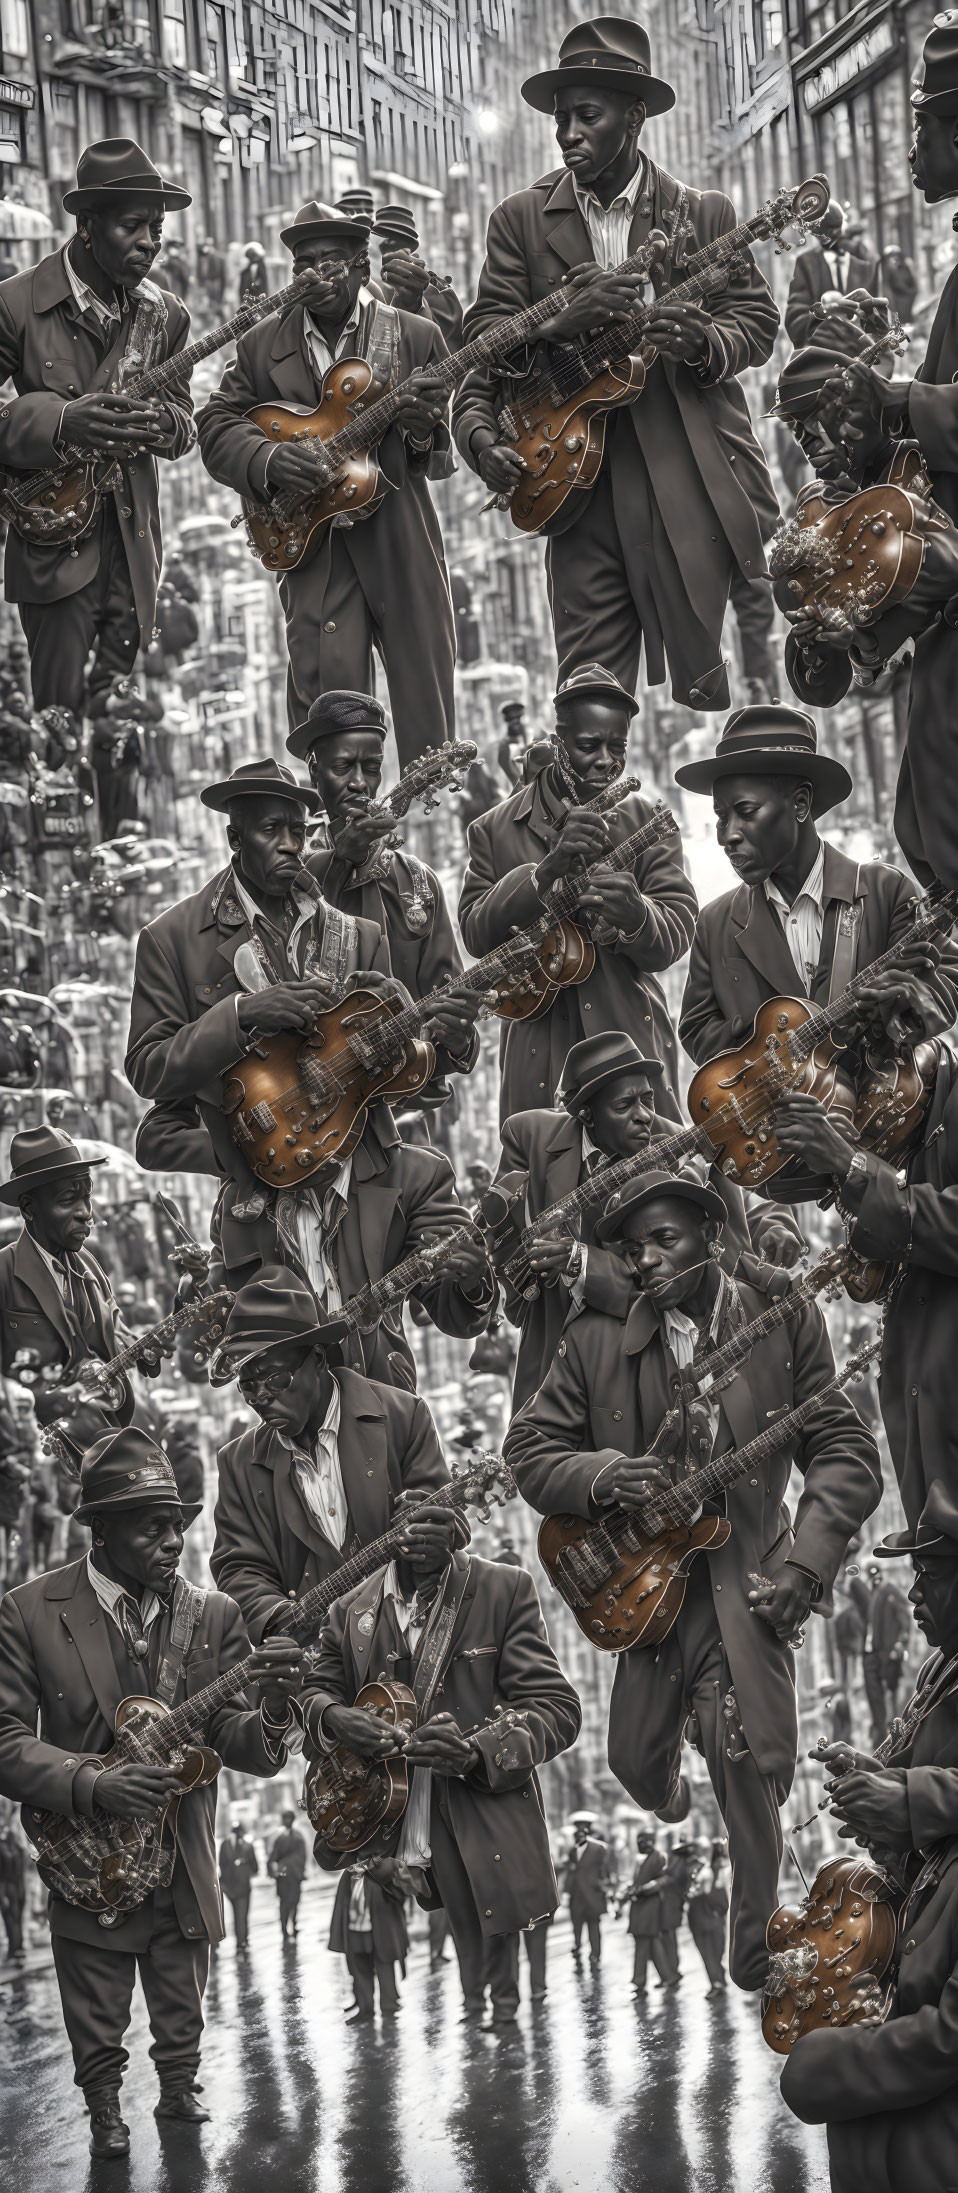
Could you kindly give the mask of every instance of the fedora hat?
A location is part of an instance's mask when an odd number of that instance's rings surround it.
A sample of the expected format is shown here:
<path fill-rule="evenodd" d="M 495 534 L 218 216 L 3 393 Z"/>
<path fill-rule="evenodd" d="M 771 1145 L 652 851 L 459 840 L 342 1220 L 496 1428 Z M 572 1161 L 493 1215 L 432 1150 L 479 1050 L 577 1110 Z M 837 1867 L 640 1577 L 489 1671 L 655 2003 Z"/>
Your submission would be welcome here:
<path fill-rule="evenodd" d="M 287 749 L 296 759 L 304 760 L 316 745 L 326 738 L 349 732 L 367 730 L 374 731 L 385 740 L 387 729 L 385 709 L 379 701 L 363 693 L 342 689 L 331 689 L 317 698 L 310 706 L 305 720 L 291 731 L 286 741 Z"/>
<path fill-rule="evenodd" d="M 948 116 L 958 115 L 958 10 L 948 10 L 936 15 L 922 48 L 921 79 L 911 94 L 911 102 L 916 114 L 933 113 Z"/>
<path fill-rule="evenodd" d="M 212 1356 L 209 1367 L 210 1384 L 218 1387 L 233 1381 L 249 1363 L 290 1344 L 335 1346 L 348 1329 L 344 1320 L 323 1320 L 315 1295 L 305 1278 L 291 1268 L 275 1264 L 265 1266 L 237 1292 L 221 1341 Z"/>
<path fill-rule="evenodd" d="M 817 410 L 823 383 L 837 371 L 841 371 L 847 366 L 849 358 L 860 355 L 868 346 L 868 338 L 857 322 L 843 317 L 836 312 L 829 315 L 816 339 L 794 351 L 779 376 L 776 402 L 765 416 L 785 419 L 803 419 Z"/>
<path fill-rule="evenodd" d="M 360 187 L 343 193 L 335 203 L 334 212 L 351 221 L 359 222 L 368 230 L 374 220 L 375 212 L 373 193 L 368 189 Z"/>
<path fill-rule="evenodd" d="M 560 1079 L 558 1100 L 569 1113 L 575 1114 L 590 1095 L 609 1081 L 629 1072 L 644 1074 L 651 1084 L 661 1078 L 664 1070 L 661 1060 L 644 1056 L 632 1038 L 621 1031 L 609 1031 L 578 1042 L 568 1052 Z"/>
<path fill-rule="evenodd" d="M 0 1185 L 0 1202 L 9 1206 L 16 1206 L 24 1194 L 38 1182 L 66 1173 L 107 1163 L 106 1157 L 84 1157 L 72 1139 L 58 1128 L 45 1124 L 38 1127 L 21 1130 L 13 1136 L 10 1147 L 11 1178 Z"/>
<path fill-rule="evenodd" d="M 342 244 L 353 252 L 368 243 L 370 229 L 368 220 L 354 215 L 345 215 L 335 207 L 318 201 L 309 201 L 298 210 L 289 226 L 280 231 L 280 240 L 293 252 L 298 242 L 321 241 Z"/>
<path fill-rule="evenodd" d="M 817 752 L 817 731 L 812 718 L 804 712 L 780 703 L 749 706 L 734 713 L 725 724 L 713 758 L 682 765 L 675 773 L 676 783 L 695 792 L 710 793 L 718 780 L 731 775 L 784 776 L 811 783 L 813 790 L 812 814 L 816 818 L 849 797 L 853 782 L 847 770 L 837 760 Z"/>
<path fill-rule="evenodd" d="M 556 93 L 571 85 L 591 84 L 597 88 L 628 92 L 642 102 L 649 116 L 666 112 L 676 104 L 673 86 L 651 74 L 651 50 L 648 32 L 638 22 L 618 16 L 601 16 L 570 31 L 560 44 L 557 67 L 529 78 L 520 86 L 523 100 L 538 111 L 552 115 Z"/>
<path fill-rule="evenodd" d="M 76 187 L 63 194 L 62 205 L 65 212 L 80 212 L 131 199 L 157 198 L 169 209 L 182 209 L 192 204 L 189 192 L 163 178 L 142 148 L 131 138 L 112 138 L 99 141 L 85 148 L 78 161 Z"/>
<path fill-rule="evenodd" d="M 625 688 L 614 673 L 597 663 L 579 665 L 559 685 L 553 700 L 557 711 L 561 703 L 580 697 L 590 697 L 603 699 L 614 705 L 618 704 L 626 709 L 630 718 L 638 712 L 639 704 L 634 695 Z"/>
<path fill-rule="evenodd" d="M 904 1556 L 920 1556 L 926 1552 L 940 1558 L 958 1559 L 958 1505 L 942 1480 L 936 1480 L 932 1485 L 917 1523 L 914 1527 L 887 1536 L 873 1548 L 874 1557 L 893 1558 Z"/>
<path fill-rule="evenodd" d="M 594 1239 L 599 1244 L 618 1239 L 624 1214 L 657 1199 L 674 1199 L 697 1204 L 706 1216 L 721 1225 L 726 1223 L 728 1216 L 727 1208 L 716 1190 L 693 1174 L 672 1174 L 665 1172 L 650 1172 L 629 1183 L 610 1197 L 594 1230 Z"/>
<path fill-rule="evenodd" d="M 288 768 L 270 756 L 238 766 L 228 779 L 206 787 L 200 794 L 202 803 L 215 811 L 227 813 L 234 802 L 245 797 L 278 797 L 303 806 L 311 813 L 321 810 L 322 802 L 312 788 L 301 783 Z"/>
<path fill-rule="evenodd" d="M 80 1467 L 81 1500 L 74 1512 L 75 1519 L 87 1524 L 95 1512 L 126 1509 L 145 1503 L 180 1507 L 185 1523 L 191 1523 L 202 1510 L 202 1502 L 187 1502 L 181 1498 L 173 1468 L 165 1452 L 150 1435 L 132 1426 L 104 1434 L 84 1454 Z"/>

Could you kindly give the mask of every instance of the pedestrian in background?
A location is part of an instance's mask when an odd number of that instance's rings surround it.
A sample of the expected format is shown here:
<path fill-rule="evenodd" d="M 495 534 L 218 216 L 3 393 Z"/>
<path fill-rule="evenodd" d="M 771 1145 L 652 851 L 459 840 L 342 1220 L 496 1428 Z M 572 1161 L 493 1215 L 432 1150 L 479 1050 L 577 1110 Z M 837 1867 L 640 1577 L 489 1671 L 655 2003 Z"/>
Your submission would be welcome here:
<path fill-rule="evenodd" d="M 253 1879 L 260 1870 L 255 1850 L 245 1831 L 244 1824 L 234 1819 L 230 1835 L 224 1839 L 220 1847 L 219 1862 L 220 1881 L 223 1894 L 232 1907 L 238 1952 L 245 1954 L 248 1948 L 248 1928 L 249 1906 Z"/>

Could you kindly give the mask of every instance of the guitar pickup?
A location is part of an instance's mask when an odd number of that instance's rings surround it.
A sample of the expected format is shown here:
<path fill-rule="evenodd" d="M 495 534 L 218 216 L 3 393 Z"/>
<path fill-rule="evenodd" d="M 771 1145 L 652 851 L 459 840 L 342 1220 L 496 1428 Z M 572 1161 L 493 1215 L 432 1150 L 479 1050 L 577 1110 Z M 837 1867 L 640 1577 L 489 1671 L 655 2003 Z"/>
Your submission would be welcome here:
<path fill-rule="evenodd" d="M 249 1113 L 249 1119 L 259 1132 L 273 1132 L 277 1130 L 277 1120 L 269 1105 L 263 1099 L 251 1107 Z"/>

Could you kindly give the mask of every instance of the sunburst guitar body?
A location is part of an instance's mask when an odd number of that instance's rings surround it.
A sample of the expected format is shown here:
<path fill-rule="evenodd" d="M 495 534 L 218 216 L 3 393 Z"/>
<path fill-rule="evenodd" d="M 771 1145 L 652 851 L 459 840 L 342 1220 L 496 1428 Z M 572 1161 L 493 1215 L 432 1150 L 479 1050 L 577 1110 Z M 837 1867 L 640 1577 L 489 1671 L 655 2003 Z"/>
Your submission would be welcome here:
<path fill-rule="evenodd" d="M 361 1850 L 367 1854 L 386 1847 L 409 1799 L 409 1772 L 402 1751 L 389 1758 L 369 1759 L 354 1753 L 343 1743 L 310 1764 L 304 1786 L 304 1804 L 316 1837 L 314 1849 L 319 1864 L 334 1871 Z M 392 1680 L 367 1682 L 357 1693 L 353 1709 L 374 1714 L 403 1739 L 418 1725 L 418 1706 L 412 1690 L 405 1684 Z"/>
<path fill-rule="evenodd" d="M 644 388 L 647 367 L 640 356 L 628 356 L 605 366 L 592 382 L 564 403 L 545 397 L 523 408 L 520 389 L 503 415 L 510 444 L 523 459 L 526 469 L 509 505 L 513 523 L 528 535 L 540 532 L 559 516 L 573 491 L 589 489 L 597 477 L 604 453 L 608 412 L 633 403 Z M 573 511 L 564 511 L 565 522 L 571 522 Z"/>
<path fill-rule="evenodd" d="M 689 1526 L 679 1525 L 649 1535 L 635 1519 L 604 1526 L 571 1513 L 545 1517 L 538 1533 L 538 1554 L 555 1588 L 565 1600 L 584 1635 L 600 1650 L 616 1654 L 637 1646 L 656 1647 L 671 1630 L 683 1604 L 692 1560 L 700 1553 L 723 1546 L 732 1532 L 725 1517 L 706 1513 Z"/>
<path fill-rule="evenodd" d="M 382 499 L 376 450 L 364 450 L 348 457 L 337 467 L 336 476 L 307 501 L 281 520 L 262 503 L 244 498 L 243 507 L 249 539 L 265 568 L 277 573 L 297 567 L 316 538 L 334 519 L 341 523 L 372 515 Z M 326 443 L 355 420 L 383 393 L 366 361 L 353 358 L 336 361 L 325 376 L 318 404 L 312 408 L 282 403 L 257 404 L 245 415 L 272 443 Z"/>
<path fill-rule="evenodd" d="M 808 1001 L 778 997 L 765 1001 L 756 1015 L 751 1035 L 741 1045 L 717 1055 L 698 1070 L 690 1085 L 687 1100 L 690 1118 L 716 1141 L 716 1162 L 727 1178 L 754 1189 L 777 1175 L 800 1182 L 804 1170 L 800 1163 L 779 1147 L 774 1130 L 772 1109 L 777 1095 L 788 1089 L 813 1095 L 827 1108 L 835 1105 L 837 1074 L 835 1046 L 828 1036 L 806 1056 L 794 1057 L 789 1048 L 789 1037 L 803 1028 L 815 1011 Z"/>

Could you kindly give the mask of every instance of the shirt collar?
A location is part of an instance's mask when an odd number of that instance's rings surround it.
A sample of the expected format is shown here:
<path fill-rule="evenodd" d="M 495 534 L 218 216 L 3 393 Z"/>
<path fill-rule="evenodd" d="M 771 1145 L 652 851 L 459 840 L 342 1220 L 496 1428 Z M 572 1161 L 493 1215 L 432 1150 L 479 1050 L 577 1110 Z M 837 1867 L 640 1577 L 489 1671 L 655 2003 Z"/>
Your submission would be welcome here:
<path fill-rule="evenodd" d="M 359 290 L 355 306 L 350 317 L 335 337 L 335 344 L 339 344 L 345 335 L 358 329 L 361 313 L 374 302 L 371 293 L 363 284 Z M 307 309 L 305 316 L 306 327 L 330 347 L 327 336 L 314 318 L 311 312 Z"/>
<path fill-rule="evenodd" d="M 341 1398 L 339 1386 L 334 1375 L 332 1386 L 332 1392 L 325 1418 L 309 1446 L 303 1441 L 296 1440 L 288 1433 L 281 1431 L 277 1434 L 281 1444 L 291 1451 L 301 1455 L 310 1453 L 312 1445 L 324 1435 L 328 1435 L 335 1441 L 338 1437 L 341 1419 Z"/>
<path fill-rule="evenodd" d="M 791 907 L 771 877 L 765 880 L 764 889 L 769 901 L 789 914 L 803 897 L 810 900 L 821 913 L 824 907 L 824 843 L 819 841 L 817 856 Z"/>
<path fill-rule="evenodd" d="M 232 876 L 234 891 L 241 909 L 252 929 L 258 921 L 265 921 L 272 927 L 271 919 L 256 902 L 243 884 L 238 869 L 234 866 Z M 288 895 L 302 914 L 315 912 L 317 902 L 311 899 L 295 885 Z"/>
<path fill-rule="evenodd" d="M 119 1601 L 130 1597 L 121 1586 L 101 1572 L 94 1563 L 91 1550 L 87 1555 L 87 1569 L 90 1582 L 100 1605 L 106 1613 L 116 1620 L 116 1609 Z M 145 1631 L 162 1611 L 162 1603 L 152 1591 L 148 1591 L 139 1606 L 141 1624 Z"/>
<path fill-rule="evenodd" d="M 582 1162 L 585 1163 L 593 1155 L 603 1155 L 588 1133 L 587 1128 L 583 1125 L 581 1130 L 582 1140 Z"/>
<path fill-rule="evenodd" d="M 648 171 L 648 164 L 644 154 L 640 153 L 637 167 L 629 181 L 617 195 L 609 207 L 604 207 L 595 193 L 590 189 L 582 187 L 573 174 L 573 188 L 580 211 L 588 222 L 590 209 L 605 218 L 623 205 L 633 210 L 640 191 L 645 183 Z"/>
<path fill-rule="evenodd" d="M 690 1315 L 678 1308 L 666 1306 L 662 1314 L 668 1340 L 675 1331 L 694 1340 L 698 1339 L 701 1329 Z M 725 1273 L 719 1268 L 719 1284 L 712 1313 L 706 1331 L 709 1340 L 715 1340 L 718 1334 L 724 1309 L 733 1284 Z"/>
<path fill-rule="evenodd" d="M 122 314 L 115 303 L 111 305 L 106 304 L 86 282 L 77 274 L 72 261 L 69 244 L 62 253 L 64 267 L 73 296 L 81 313 L 90 310 L 105 328 L 112 323 L 121 321 Z"/>

